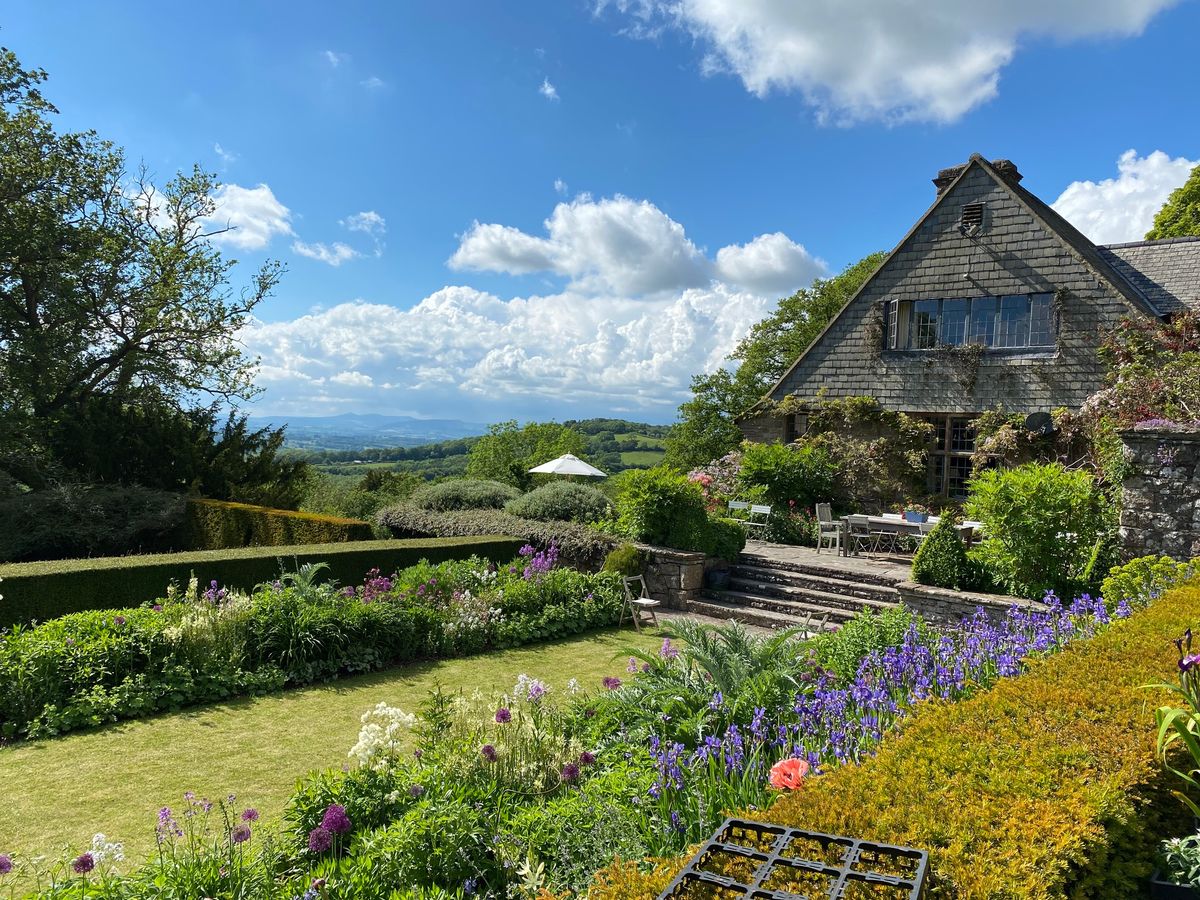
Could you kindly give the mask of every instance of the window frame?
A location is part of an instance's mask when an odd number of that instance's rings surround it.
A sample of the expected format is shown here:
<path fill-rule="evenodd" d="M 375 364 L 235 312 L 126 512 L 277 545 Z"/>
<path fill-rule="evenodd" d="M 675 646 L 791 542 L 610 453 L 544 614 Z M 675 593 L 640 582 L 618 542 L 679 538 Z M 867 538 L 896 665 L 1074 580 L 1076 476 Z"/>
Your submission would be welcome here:
<path fill-rule="evenodd" d="M 978 297 L 923 298 L 902 300 L 892 299 L 883 302 L 883 343 L 885 351 L 926 352 L 942 348 L 981 345 L 989 352 L 1014 353 L 1044 353 L 1058 351 L 1059 320 L 1051 292 L 1040 291 L 1023 294 L 993 295 Z M 953 336 L 962 340 L 951 342 L 944 340 L 947 335 L 946 304 L 965 304 L 965 315 Z M 1019 322 L 1024 343 L 1014 343 L 1008 324 Z M 1012 300 L 1024 300 L 1024 311 L 1012 309 Z"/>

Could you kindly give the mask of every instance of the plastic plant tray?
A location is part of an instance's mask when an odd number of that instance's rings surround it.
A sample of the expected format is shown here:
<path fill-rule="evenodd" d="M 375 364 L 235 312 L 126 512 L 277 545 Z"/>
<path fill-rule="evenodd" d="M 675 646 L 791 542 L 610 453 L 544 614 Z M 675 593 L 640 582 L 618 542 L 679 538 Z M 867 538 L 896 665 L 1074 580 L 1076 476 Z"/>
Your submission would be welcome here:
<path fill-rule="evenodd" d="M 849 900 L 918 900 L 923 897 L 928 866 L 928 853 L 915 849 L 731 818 L 707 841 L 660 896 L 659 900 Z"/>

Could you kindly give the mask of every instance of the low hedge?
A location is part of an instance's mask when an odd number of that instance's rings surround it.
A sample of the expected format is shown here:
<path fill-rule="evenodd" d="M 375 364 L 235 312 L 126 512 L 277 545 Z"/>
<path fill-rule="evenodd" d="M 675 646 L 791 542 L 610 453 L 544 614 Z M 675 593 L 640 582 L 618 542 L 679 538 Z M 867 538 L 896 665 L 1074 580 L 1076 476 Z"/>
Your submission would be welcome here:
<path fill-rule="evenodd" d="M 321 544 L 371 540 L 374 536 L 371 524 L 365 521 L 209 499 L 188 498 L 183 519 L 174 543 L 176 547 L 188 550 L 213 550 L 250 547 L 278 547 L 308 544 Z"/>
<path fill-rule="evenodd" d="M 617 538 L 583 525 L 565 522 L 545 522 L 521 518 L 498 510 L 468 510 L 448 512 L 435 512 L 417 509 L 405 503 L 382 510 L 377 517 L 378 522 L 389 529 L 394 537 L 449 537 L 503 534 L 519 537 L 538 547 L 547 547 L 553 542 L 558 548 L 560 559 L 565 563 L 585 571 L 595 571 L 600 568 L 607 554 L 621 542 Z"/>
<path fill-rule="evenodd" d="M 1178 657 L 1170 641 L 1200 620 L 1200 585 L 1176 588 L 1162 599 L 1097 636 L 1030 664 L 1030 671 L 959 703 L 929 702 L 870 759 L 810 780 L 801 790 L 784 795 L 770 809 L 742 813 L 752 818 L 787 826 L 924 848 L 931 853 L 931 898 L 1035 898 L 1047 900 L 1144 896 L 1159 840 L 1187 830 L 1184 806 L 1169 794 L 1178 781 L 1156 762 L 1153 710 L 1166 696 L 1143 689 L 1145 684 L 1174 680 Z M 588 896 L 594 900 L 629 900 L 655 897 L 683 863 L 661 861 L 651 872 L 619 862 L 600 873 Z"/>
<path fill-rule="evenodd" d="M 0 565 L 0 628 L 55 618 L 69 613 L 93 609 L 114 609 L 134 607 L 161 597 L 171 580 L 185 587 L 193 573 L 204 585 L 214 580 L 223 586 L 245 590 L 278 577 L 282 565 L 290 569 L 306 562 L 326 562 L 329 566 L 328 576 L 344 584 L 358 583 L 371 567 L 393 572 L 424 560 L 435 562 L 478 555 L 499 563 L 512 559 L 524 541 L 494 535 L 447 539 L 383 540 L 186 552 L 182 553 L 23 563 Z"/>

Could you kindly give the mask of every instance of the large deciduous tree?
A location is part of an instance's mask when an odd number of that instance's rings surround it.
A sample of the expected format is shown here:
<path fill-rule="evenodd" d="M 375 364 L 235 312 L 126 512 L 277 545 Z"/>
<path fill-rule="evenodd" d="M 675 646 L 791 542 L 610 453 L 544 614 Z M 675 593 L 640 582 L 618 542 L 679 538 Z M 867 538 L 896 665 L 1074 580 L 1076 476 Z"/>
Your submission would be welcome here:
<path fill-rule="evenodd" d="M 1156 215 L 1151 229 L 1146 235 L 1146 239 L 1153 240 L 1176 237 L 1200 236 L 1200 164 L 1192 170 L 1186 182 L 1172 193 Z"/>
<path fill-rule="evenodd" d="M 513 485 L 523 490 L 529 489 L 534 483 L 534 478 L 527 470 L 568 453 L 583 457 L 586 445 L 583 435 L 568 426 L 557 423 L 529 423 L 521 427 L 513 420 L 490 425 L 489 432 L 470 448 L 466 473 L 470 478 L 489 479 Z"/>
<path fill-rule="evenodd" d="M 885 254 L 878 251 L 849 266 L 837 275 L 827 279 L 816 279 L 811 286 L 780 300 L 775 310 L 752 328 L 749 334 L 740 341 L 729 359 L 740 364 L 734 369 L 722 368 L 711 374 L 694 376 L 692 383 L 692 398 L 679 407 L 679 420 L 667 442 L 667 463 L 682 468 L 690 468 L 720 457 L 735 448 L 741 440 L 741 433 L 734 419 L 761 398 L 812 343 L 825 327 L 883 261 Z"/>
<path fill-rule="evenodd" d="M 46 73 L 23 68 L 13 52 L 0 48 L 0 469 L 16 481 L 38 489 L 58 477 L 135 479 L 144 460 L 129 459 L 124 472 L 104 452 L 104 420 L 94 415 L 98 406 L 128 423 L 145 418 L 182 425 L 177 437 L 193 440 L 207 410 L 252 397 L 257 361 L 245 355 L 236 335 L 281 277 L 278 263 L 267 263 L 241 291 L 229 286 L 234 260 L 224 259 L 210 240 L 223 230 L 213 198 L 218 185 L 213 177 L 197 168 L 155 187 L 145 171 L 129 172 L 122 150 L 92 132 L 63 133 L 51 121 L 57 111 L 38 89 Z M 223 434 L 212 420 L 207 440 L 213 453 L 227 437 L 226 456 L 236 444 L 253 455 L 235 417 Z M 56 444 L 64 430 L 90 447 L 70 461 Z M 272 460 L 278 441 L 261 434 L 257 449 L 267 456 L 239 463 L 244 470 Z M 173 487 L 186 488 L 197 472 L 184 473 Z M 83 423 L 95 421 L 98 430 L 82 434 Z M 162 456 L 163 448 L 147 447 L 145 453 Z"/>

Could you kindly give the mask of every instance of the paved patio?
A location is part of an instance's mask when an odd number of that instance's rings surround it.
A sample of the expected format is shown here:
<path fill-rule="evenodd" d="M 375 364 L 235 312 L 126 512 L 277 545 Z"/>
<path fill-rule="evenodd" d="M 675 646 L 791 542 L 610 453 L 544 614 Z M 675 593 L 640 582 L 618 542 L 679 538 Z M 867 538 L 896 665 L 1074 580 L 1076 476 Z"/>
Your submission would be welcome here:
<path fill-rule="evenodd" d="M 864 575 L 894 583 L 908 580 L 911 572 L 911 560 L 893 556 L 877 555 L 840 556 L 834 550 L 824 550 L 819 553 L 813 548 L 775 544 L 756 540 L 748 540 L 744 552 L 778 562 L 823 568 L 843 573 L 849 576 Z"/>

